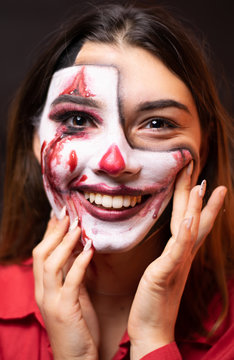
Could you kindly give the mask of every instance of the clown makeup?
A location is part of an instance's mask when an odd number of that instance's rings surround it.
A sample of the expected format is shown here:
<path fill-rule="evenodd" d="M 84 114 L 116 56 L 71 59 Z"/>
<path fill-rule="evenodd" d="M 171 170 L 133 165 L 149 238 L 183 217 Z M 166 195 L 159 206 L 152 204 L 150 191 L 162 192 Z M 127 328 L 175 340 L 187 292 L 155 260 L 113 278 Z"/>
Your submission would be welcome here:
<path fill-rule="evenodd" d="M 55 214 L 59 217 L 65 205 L 72 225 L 78 218 L 82 231 L 81 240 L 84 246 L 88 239 L 92 239 L 95 250 L 102 252 L 124 251 L 130 249 L 141 242 L 160 216 L 171 198 L 176 177 L 179 171 L 188 164 L 191 159 L 198 160 L 198 151 L 181 135 L 181 128 L 187 128 L 184 124 L 184 119 L 190 116 L 186 106 L 174 98 L 158 98 L 157 92 L 153 103 L 150 98 L 146 101 L 142 98 L 136 99 L 135 116 L 125 100 L 127 98 L 124 74 L 118 66 L 110 64 L 76 65 L 59 71 L 53 76 L 42 115 L 39 130 L 43 179 L 46 192 Z M 171 108 L 175 108 L 174 112 L 183 116 L 165 118 L 165 111 L 171 112 Z"/>

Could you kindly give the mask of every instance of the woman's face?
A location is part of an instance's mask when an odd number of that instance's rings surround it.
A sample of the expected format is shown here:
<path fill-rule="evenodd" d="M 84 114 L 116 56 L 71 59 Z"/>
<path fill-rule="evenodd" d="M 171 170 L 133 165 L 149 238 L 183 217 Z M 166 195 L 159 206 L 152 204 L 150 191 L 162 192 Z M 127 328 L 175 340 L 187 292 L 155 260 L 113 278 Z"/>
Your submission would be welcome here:
<path fill-rule="evenodd" d="M 53 75 L 38 132 L 41 145 L 41 157 L 44 186 L 52 207 L 59 218 L 64 205 L 69 215 L 71 224 L 78 217 L 82 232 L 82 244 L 91 239 L 96 250 L 102 252 L 126 251 L 141 242 L 164 210 L 172 196 L 174 184 L 178 173 L 193 159 L 194 163 L 193 182 L 198 177 L 200 163 L 199 153 L 201 140 L 199 121 L 195 105 L 190 92 L 183 82 L 165 66 L 160 60 L 141 48 L 128 46 L 114 46 L 87 42 L 80 51 L 73 66 L 59 71 Z"/>

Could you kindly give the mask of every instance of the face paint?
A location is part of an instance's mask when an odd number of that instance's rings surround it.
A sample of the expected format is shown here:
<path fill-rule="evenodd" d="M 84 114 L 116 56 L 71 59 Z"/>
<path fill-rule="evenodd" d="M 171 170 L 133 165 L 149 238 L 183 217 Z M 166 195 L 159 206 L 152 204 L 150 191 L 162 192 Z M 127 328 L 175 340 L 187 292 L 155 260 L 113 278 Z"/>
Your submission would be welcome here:
<path fill-rule="evenodd" d="M 92 239 L 95 249 L 101 252 L 124 251 L 130 249 L 140 242 L 150 230 L 165 208 L 172 196 L 174 183 L 178 173 L 193 158 L 190 149 L 185 147 L 150 150 L 131 147 L 129 143 L 120 120 L 119 85 L 121 81 L 121 75 L 115 66 L 105 66 L 87 65 L 67 68 L 55 73 L 50 86 L 39 129 L 39 133 L 42 146 L 41 150 L 42 170 L 45 189 L 52 207 L 58 218 L 65 204 L 71 223 L 78 217 L 82 231 L 81 241 L 84 245 L 87 239 Z"/>
<path fill-rule="evenodd" d="M 107 151 L 102 158 L 99 164 L 100 169 L 106 172 L 107 173 L 114 175 L 119 173 L 125 169 L 125 163 L 120 151 L 117 145 L 113 144 Z"/>

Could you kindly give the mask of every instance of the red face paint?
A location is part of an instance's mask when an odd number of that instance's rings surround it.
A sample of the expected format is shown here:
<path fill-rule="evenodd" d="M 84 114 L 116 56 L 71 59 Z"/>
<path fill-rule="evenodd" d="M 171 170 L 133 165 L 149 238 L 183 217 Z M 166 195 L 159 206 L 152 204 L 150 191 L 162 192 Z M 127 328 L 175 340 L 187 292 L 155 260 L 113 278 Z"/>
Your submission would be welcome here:
<path fill-rule="evenodd" d="M 99 163 L 99 165 L 100 169 L 110 174 L 116 175 L 125 169 L 125 163 L 120 151 L 117 145 L 113 144 L 104 155 Z"/>
<path fill-rule="evenodd" d="M 75 169 L 77 166 L 78 161 L 76 153 L 73 149 L 70 154 L 69 159 L 67 163 L 68 164 L 70 168 L 70 172 L 72 173 Z"/>
<path fill-rule="evenodd" d="M 85 67 L 83 66 L 79 72 L 77 74 L 70 85 L 59 95 L 61 95 L 69 94 L 70 95 L 77 95 L 82 97 L 86 97 L 95 96 L 95 95 L 91 93 L 91 92 L 87 87 L 84 74 Z"/>
<path fill-rule="evenodd" d="M 47 144 L 47 143 L 48 142 L 44 141 L 41 147 L 41 171 L 43 175 L 44 173 L 44 161 L 42 155 Z"/>
<path fill-rule="evenodd" d="M 81 179 L 80 177 L 79 183 L 83 182 L 87 180 L 87 176 L 86 175 L 82 175 Z"/>

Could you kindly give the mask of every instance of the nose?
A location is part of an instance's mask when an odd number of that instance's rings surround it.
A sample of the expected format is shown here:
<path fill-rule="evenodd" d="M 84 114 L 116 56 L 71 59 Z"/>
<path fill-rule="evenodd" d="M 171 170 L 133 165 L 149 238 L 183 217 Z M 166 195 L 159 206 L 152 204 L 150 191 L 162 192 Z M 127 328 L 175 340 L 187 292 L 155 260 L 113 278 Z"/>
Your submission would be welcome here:
<path fill-rule="evenodd" d="M 99 172 L 104 172 L 109 175 L 115 177 L 119 176 L 122 174 L 135 174 L 139 172 L 140 171 L 140 167 L 138 163 L 136 163 L 136 159 L 126 158 L 126 156 L 125 155 L 126 160 L 124 160 L 124 158 L 117 144 L 112 144 L 105 153 L 98 164 Z"/>
<path fill-rule="evenodd" d="M 126 167 L 125 162 L 117 145 L 113 144 L 112 144 L 107 151 L 103 156 L 99 163 L 99 168 L 103 171 L 108 173 L 112 175 L 116 175 L 123 171 Z"/>

